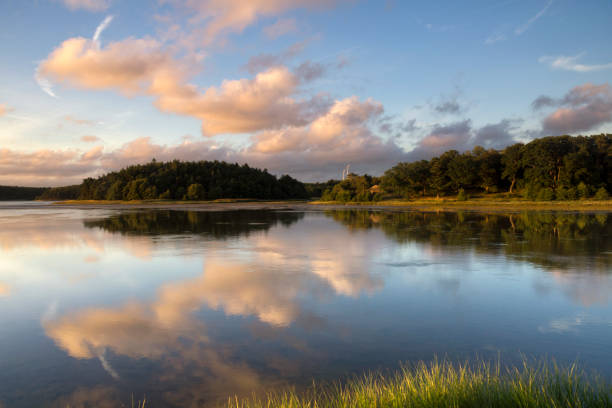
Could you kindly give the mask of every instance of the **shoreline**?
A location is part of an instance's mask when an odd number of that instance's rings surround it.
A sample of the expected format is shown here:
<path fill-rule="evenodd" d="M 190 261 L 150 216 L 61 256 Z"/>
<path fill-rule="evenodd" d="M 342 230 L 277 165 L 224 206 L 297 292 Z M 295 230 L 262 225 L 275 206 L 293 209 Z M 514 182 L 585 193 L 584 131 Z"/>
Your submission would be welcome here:
<path fill-rule="evenodd" d="M 458 201 L 454 199 L 430 199 L 409 201 L 401 200 L 374 202 L 347 203 L 297 200 L 293 201 L 287 200 L 265 201 L 240 199 L 232 200 L 228 199 L 211 201 L 161 201 L 157 200 L 145 201 L 109 201 L 79 200 L 43 202 L 39 201 L 25 202 L 16 202 L 12 206 L 9 201 L 3 203 L 0 209 L 41 209 L 58 208 L 89 209 L 144 210 L 148 209 L 167 210 L 209 211 L 258 210 L 319 211 L 348 209 L 410 211 L 441 211 L 450 212 L 463 211 L 496 212 L 551 211 L 578 212 L 612 212 L 612 200 L 598 201 L 593 200 L 577 201 L 540 201 L 506 200 L 478 200 Z"/>

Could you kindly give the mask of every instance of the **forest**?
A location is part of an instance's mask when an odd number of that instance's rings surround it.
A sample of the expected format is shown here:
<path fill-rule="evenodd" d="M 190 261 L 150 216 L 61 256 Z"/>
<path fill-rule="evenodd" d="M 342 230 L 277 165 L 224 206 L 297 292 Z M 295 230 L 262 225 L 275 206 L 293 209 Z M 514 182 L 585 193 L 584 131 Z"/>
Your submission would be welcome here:
<path fill-rule="evenodd" d="M 26 201 L 33 200 L 45 192 L 49 188 L 41 187 L 32 187 L 10 186 L 0 186 L 0 200 L 7 201 L 19 200 Z"/>
<path fill-rule="evenodd" d="M 179 200 L 211 200 L 223 198 L 280 199 L 308 198 L 304 184 L 285 174 L 279 178 L 263 170 L 252 168 L 245 164 L 241 165 L 215 161 L 184 162 L 177 160 L 169 162 L 158 162 L 154 160 L 148 164 L 130 166 L 119 171 L 106 174 L 97 178 L 87 178 L 78 186 L 63 187 L 50 189 L 40 196 L 40 199 L 118 200 L 152 200 L 156 199 Z"/>
<path fill-rule="evenodd" d="M 352 174 L 344 180 L 326 189 L 322 195 L 322 201 L 358 202 L 397 198 L 410 199 L 422 197 L 438 197 L 456 195 L 459 200 L 468 199 L 470 195 L 505 192 L 509 195 L 534 200 L 547 201 L 551 200 L 608 199 L 612 186 L 612 134 L 603 134 L 591 136 L 561 136 L 536 139 L 526 144 L 518 143 L 501 150 L 478 148 L 461 153 L 453 149 L 429 160 L 397 163 L 380 177 Z"/>

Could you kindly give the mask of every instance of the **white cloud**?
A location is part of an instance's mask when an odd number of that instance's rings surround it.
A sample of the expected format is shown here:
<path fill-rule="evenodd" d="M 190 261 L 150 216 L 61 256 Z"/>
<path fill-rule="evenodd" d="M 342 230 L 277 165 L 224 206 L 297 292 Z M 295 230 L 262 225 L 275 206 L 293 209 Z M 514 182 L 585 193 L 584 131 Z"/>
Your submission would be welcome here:
<path fill-rule="evenodd" d="M 111 0 L 62 0 L 65 6 L 72 10 L 78 10 L 80 9 L 92 12 L 100 12 L 106 10 L 110 6 Z"/>
<path fill-rule="evenodd" d="M 587 65 L 576 62 L 585 54 L 583 53 L 573 56 L 542 56 L 537 60 L 541 63 L 548 64 L 552 69 L 572 71 L 584 73 L 585 72 L 599 71 L 603 70 L 612 69 L 612 63 Z"/>

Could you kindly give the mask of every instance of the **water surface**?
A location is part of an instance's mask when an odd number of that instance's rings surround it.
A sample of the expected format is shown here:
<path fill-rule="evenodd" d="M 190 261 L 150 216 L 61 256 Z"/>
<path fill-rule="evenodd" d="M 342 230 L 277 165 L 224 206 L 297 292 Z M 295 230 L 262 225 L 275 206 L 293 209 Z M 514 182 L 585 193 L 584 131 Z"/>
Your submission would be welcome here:
<path fill-rule="evenodd" d="M 146 394 L 151 406 L 203 406 L 224 400 L 228 395 L 247 395 L 276 387 L 305 385 L 314 380 L 328 380 L 371 369 L 396 368 L 400 362 L 432 359 L 437 355 L 463 361 L 477 356 L 515 362 L 523 355 L 575 361 L 612 377 L 612 215 L 538 212 L 507 214 L 381 211 L 242 211 L 220 212 L 88 210 L 8 207 L 0 210 L 0 403 L 8 407 L 53 406 L 112 406 Z"/>

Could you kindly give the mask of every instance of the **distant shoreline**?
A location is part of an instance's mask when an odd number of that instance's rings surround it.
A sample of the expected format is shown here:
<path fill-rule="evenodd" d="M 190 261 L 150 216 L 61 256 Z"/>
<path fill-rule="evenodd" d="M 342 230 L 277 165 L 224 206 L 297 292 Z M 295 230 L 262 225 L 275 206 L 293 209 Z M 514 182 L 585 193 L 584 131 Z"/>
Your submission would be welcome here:
<path fill-rule="evenodd" d="M 238 210 L 280 210 L 315 211 L 351 209 L 384 210 L 445 211 L 505 211 L 510 212 L 533 211 L 583 211 L 612 212 L 612 200 L 598 201 L 594 200 L 576 201 L 538 201 L 514 200 L 494 200 L 478 199 L 463 201 L 449 198 L 445 199 L 399 200 L 377 202 L 347 203 L 315 201 L 291 200 L 276 201 L 232 199 L 209 201 L 177 201 L 155 200 L 129 201 L 109 201 L 79 200 L 25 203 L 16 201 L 12 206 L 10 201 L 4 202 L 0 209 L 37 209 L 56 208 L 93 209 L 149 209 L 172 210 L 209 211 Z"/>

